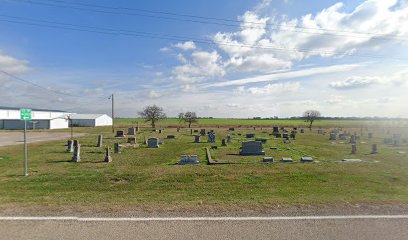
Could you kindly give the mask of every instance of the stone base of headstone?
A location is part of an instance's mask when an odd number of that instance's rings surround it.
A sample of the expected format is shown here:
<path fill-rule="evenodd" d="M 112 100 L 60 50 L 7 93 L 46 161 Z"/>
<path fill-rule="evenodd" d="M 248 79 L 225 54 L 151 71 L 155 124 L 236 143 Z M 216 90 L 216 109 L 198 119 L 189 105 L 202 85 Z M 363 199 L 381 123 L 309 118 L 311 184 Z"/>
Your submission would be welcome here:
<path fill-rule="evenodd" d="M 199 163 L 197 155 L 183 155 L 180 157 L 180 161 L 177 163 L 180 165 L 197 164 Z"/>

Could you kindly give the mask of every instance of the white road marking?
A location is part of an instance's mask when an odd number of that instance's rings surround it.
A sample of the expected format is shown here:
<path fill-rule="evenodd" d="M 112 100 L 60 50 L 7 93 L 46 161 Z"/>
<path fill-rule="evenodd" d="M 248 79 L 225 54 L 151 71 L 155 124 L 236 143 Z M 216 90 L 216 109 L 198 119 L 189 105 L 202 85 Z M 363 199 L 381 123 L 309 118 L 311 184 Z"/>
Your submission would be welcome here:
<path fill-rule="evenodd" d="M 65 216 L 55 217 L 51 216 L 39 217 L 5 217 L 7 216 L 1 217 L 0 215 L 0 221 L 69 221 L 92 222 L 127 222 L 125 221 L 134 222 L 161 221 L 266 221 L 289 220 L 331 220 L 354 219 L 408 219 L 408 215 L 347 215 L 349 216 L 341 215 L 333 215 L 331 216 L 288 216 L 266 217 L 144 217 L 109 218 L 95 217 L 81 217 Z"/>

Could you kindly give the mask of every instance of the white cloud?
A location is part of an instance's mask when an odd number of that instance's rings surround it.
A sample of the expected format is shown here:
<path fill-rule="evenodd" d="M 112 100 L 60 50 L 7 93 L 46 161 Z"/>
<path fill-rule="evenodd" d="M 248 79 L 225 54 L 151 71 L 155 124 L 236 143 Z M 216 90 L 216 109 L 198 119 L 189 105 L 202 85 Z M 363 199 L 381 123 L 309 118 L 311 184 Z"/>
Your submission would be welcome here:
<path fill-rule="evenodd" d="M 208 88 L 211 87 L 222 87 L 247 84 L 254 83 L 264 82 L 289 79 L 306 77 L 320 74 L 324 74 L 340 72 L 349 71 L 356 68 L 360 66 L 356 64 L 348 64 L 344 65 L 337 65 L 329 66 L 325 67 L 313 68 L 302 70 L 286 72 L 271 74 L 254 77 L 239 79 L 229 81 L 210 84 L 203 86 Z"/>
<path fill-rule="evenodd" d="M 343 81 L 339 81 L 333 82 L 330 83 L 329 86 L 336 89 L 349 89 L 364 88 L 369 86 L 375 83 L 377 83 L 379 82 L 379 78 L 375 77 L 365 77 L 353 76 Z"/>
<path fill-rule="evenodd" d="M 206 80 L 210 78 L 216 78 L 221 77 L 225 75 L 225 71 L 222 65 L 221 60 L 221 56 L 215 51 L 210 52 L 202 51 L 194 51 L 191 55 L 191 57 L 189 61 L 183 57 L 180 61 L 184 64 L 174 67 L 172 71 L 173 75 L 172 79 L 182 83 L 193 83 L 202 81 Z"/>
<path fill-rule="evenodd" d="M 295 83 L 288 82 L 290 83 L 283 83 L 267 84 L 266 86 L 259 88 L 261 87 L 254 87 L 246 88 L 243 86 L 241 86 L 235 89 L 233 93 L 240 94 L 246 94 L 259 95 L 280 94 L 284 94 L 290 92 L 297 92 L 300 88 L 300 83 L 298 82 L 293 82 Z"/>
<path fill-rule="evenodd" d="M 196 48 L 196 46 L 194 42 L 192 41 L 187 41 L 183 43 L 178 43 L 174 46 L 184 51 L 193 50 L 197 49 Z"/>
<path fill-rule="evenodd" d="M 0 53 L 0 70 L 13 74 L 18 74 L 27 72 L 30 68 L 28 66 L 28 61 L 24 60 L 21 60 L 8 55 L 2 54 L 1 50 Z"/>

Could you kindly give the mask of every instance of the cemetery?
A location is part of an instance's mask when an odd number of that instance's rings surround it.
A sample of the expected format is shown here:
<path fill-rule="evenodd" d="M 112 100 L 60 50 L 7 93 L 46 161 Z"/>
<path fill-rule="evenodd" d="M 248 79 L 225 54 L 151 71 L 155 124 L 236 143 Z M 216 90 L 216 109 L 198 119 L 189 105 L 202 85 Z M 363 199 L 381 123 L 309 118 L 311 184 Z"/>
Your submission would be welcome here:
<path fill-rule="evenodd" d="M 84 134 L 73 138 L 43 143 L 33 143 L 29 145 L 29 177 L 21 177 L 21 146 L 0 146 L 0 192 L 2 196 L 0 203 L 60 205 L 78 203 L 84 206 L 91 205 L 101 206 L 105 204 L 132 206 L 173 205 L 180 202 L 186 206 L 195 206 L 199 201 L 209 205 L 220 204 L 302 204 L 306 203 L 331 204 L 349 202 L 408 202 L 407 184 L 408 160 L 407 128 L 375 126 L 320 126 L 309 129 L 304 125 L 279 124 L 267 126 L 247 125 L 193 125 L 191 129 L 182 125 L 163 124 L 153 129 L 147 124 L 141 124 L 137 128 L 132 124 L 122 122 L 117 124 L 114 133 L 110 127 L 75 128 L 74 132 Z"/>

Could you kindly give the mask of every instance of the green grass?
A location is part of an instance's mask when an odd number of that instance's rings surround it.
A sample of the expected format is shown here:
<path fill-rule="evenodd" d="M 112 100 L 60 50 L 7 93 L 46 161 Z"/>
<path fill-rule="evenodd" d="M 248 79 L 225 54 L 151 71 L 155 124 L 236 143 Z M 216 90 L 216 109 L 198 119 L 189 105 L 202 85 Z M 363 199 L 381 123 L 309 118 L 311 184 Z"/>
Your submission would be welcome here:
<path fill-rule="evenodd" d="M 237 119 L 217 118 L 212 119 L 198 119 L 198 123 L 194 123 L 192 127 L 207 126 L 219 127 L 234 126 L 288 126 L 307 127 L 309 124 L 302 120 L 281 120 L 279 119 L 275 120 Z M 392 127 L 408 127 L 408 120 L 403 119 L 401 120 L 386 121 L 384 120 L 318 120 L 313 123 L 313 126 L 332 127 L 371 127 L 375 126 Z M 123 118 L 119 119 L 115 119 L 115 123 L 122 125 L 126 125 L 131 124 L 135 125 L 138 121 L 140 125 L 147 126 L 149 125 L 143 119 L 137 118 Z M 186 127 L 188 126 L 185 122 L 180 123 L 179 119 L 173 118 L 169 118 L 158 122 L 158 127 L 173 126 L 178 126 L 178 125 Z"/>
<path fill-rule="evenodd" d="M 232 144 L 221 148 L 220 139 L 226 137 L 226 128 L 215 128 L 218 150 L 212 150 L 215 159 L 233 162 L 247 162 L 255 164 L 221 165 L 206 165 L 204 148 L 214 144 L 205 143 L 206 137 L 201 138 L 203 143 L 194 144 L 189 129 L 182 129 L 178 134 L 175 128 L 167 128 L 163 134 L 150 133 L 145 129 L 137 137 L 140 148 L 124 148 L 120 154 L 112 154 L 113 162 L 109 164 L 102 162 L 104 157 L 104 149 L 95 147 L 97 140 L 96 134 L 102 133 L 105 137 L 104 144 L 112 147 L 114 142 L 125 143 L 126 139 L 114 139 L 109 128 L 75 128 L 75 132 L 89 133 L 90 135 L 79 138 L 82 145 L 82 163 L 70 163 L 71 154 L 65 152 L 65 141 L 57 141 L 46 143 L 29 144 L 29 177 L 23 177 L 23 155 L 22 146 L 0 147 L 0 205 L 69 206 L 100 207 L 107 206 L 128 207 L 171 206 L 195 207 L 199 204 L 223 206 L 231 205 L 248 206 L 314 204 L 365 203 L 408 203 L 408 155 L 396 153 L 407 150 L 407 144 L 397 147 L 381 144 L 386 131 L 379 127 L 364 129 L 362 140 L 367 144 L 358 144 L 358 155 L 350 155 L 350 144 L 332 144 L 327 135 L 317 135 L 315 130 L 301 134 L 290 144 L 284 144 L 281 139 L 276 140 L 269 136 L 271 129 L 249 128 L 236 129 Z M 242 157 L 237 155 L 245 133 L 256 133 L 258 137 L 270 138 L 264 146 L 266 154 L 275 158 L 290 157 L 297 160 L 302 156 L 313 156 L 319 163 L 303 164 L 299 163 L 289 164 L 278 163 L 270 164 L 257 164 L 262 160 L 261 156 Z M 174 165 L 182 154 L 198 154 L 201 164 L 192 166 Z M 165 142 L 157 149 L 148 149 L 143 143 L 143 136 L 157 136 Z M 335 162 L 344 158 L 359 158 L 368 161 L 361 163 L 343 163 Z M 370 143 L 378 143 L 379 154 L 370 154 Z M 375 137 L 372 141 L 366 138 L 368 130 L 373 132 Z M 396 131 L 408 136 L 406 128 L 395 129 L 390 131 Z M 173 140 L 163 138 L 171 134 L 176 135 L 177 139 Z M 352 132 L 362 130 L 358 128 L 346 130 Z M 270 150 L 271 146 L 277 146 L 278 150 Z"/>

